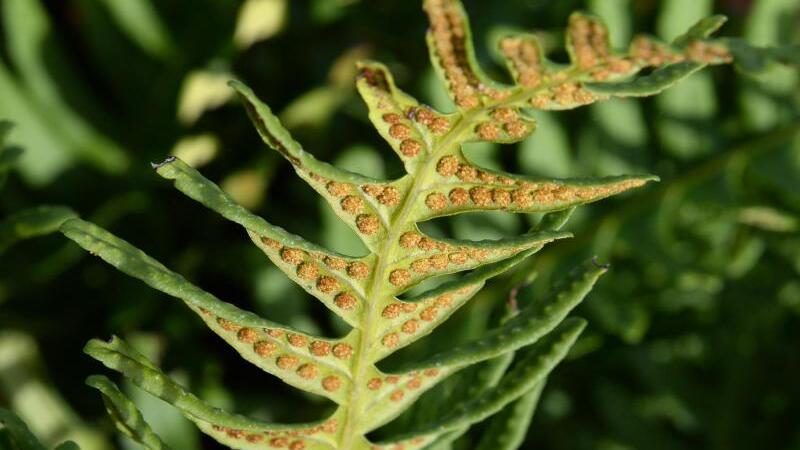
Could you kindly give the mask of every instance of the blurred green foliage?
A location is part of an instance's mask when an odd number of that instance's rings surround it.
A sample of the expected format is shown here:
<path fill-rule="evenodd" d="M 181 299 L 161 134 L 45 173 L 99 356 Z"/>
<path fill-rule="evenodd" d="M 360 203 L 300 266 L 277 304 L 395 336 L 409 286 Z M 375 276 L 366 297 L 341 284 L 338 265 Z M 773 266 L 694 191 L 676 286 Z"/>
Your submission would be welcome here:
<path fill-rule="evenodd" d="M 354 60 L 369 56 L 389 64 L 401 88 L 441 109 L 449 108 L 430 67 L 422 37 L 427 24 L 417 1 L 358 2 L 353 0 L 3 0 L 0 18 L 0 117 L 16 122 L 7 141 L 25 150 L 0 193 L 0 220 L 47 203 L 66 205 L 122 237 L 136 237 L 138 246 L 209 291 L 221 293 L 244 308 L 310 332 L 342 334 L 344 327 L 246 244 L 238 228 L 190 202 L 152 172 L 148 163 L 175 153 L 199 166 L 240 202 L 273 222 L 341 252 L 359 252 L 359 240 L 331 214 L 313 192 L 290 173 L 292 169 L 264 149 L 224 83 L 234 75 L 247 81 L 316 156 L 369 175 L 398 175 L 402 169 L 367 122 L 366 110 L 353 93 Z M 756 75 L 725 68 L 700 73 L 654 101 L 617 100 L 563 113 L 539 113 L 539 132 L 512 151 L 493 145 L 476 146 L 467 151 L 479 164 L 549 177 L 656 173 L 663 183 L 628 197 L 584 208 L 567 224 L 577 237 L 543 251 L 533 263 L 539 279 L 517 299 L 524 304 L 539 296 L 551 277 L 593 253 L 614 264 L 579 313 L 591 322 L 571 360 L 562 365 L 548 383 L 523 449 L 800 449 L 800 75 L 795 67 L 769 65 Z M 22 357 L 0 364 L 0 406 L 13 407 L 34 431 L 47 428 L 46 404 L 24 397 L 30 385 L 66 408 L 65 428 L 83 427 L 84 422 L 106 436 L 100 443 L 68 433 L 37 437 L 51 447 L 67 434 L 87 450 L 115 441 L 101 403 L 82 382 L 96 365 L 80 353 L 89 338 L 123 334 L 138 349 L 211 403 L 271 421 L 314 420 L 328 406 L 318 399 L 288 388 L 242 361 L 208 332 L 200 321 L 163 295 L 81 254 L 57 235 L 12 244 L 0 255 L 0 330 L 13 330 L 39 342 L 23 352 L 39 355 L 33 369 L 20 370 Z M 795 0 L 508 0 L 503 2 L 465 1 L 473 22 L 479 56 L 491 74 L 502 78 L 491 43 L 504 27 L 538 30 L 559 60 L 560 31 L 573 9 L 589 9 L 610 23 L 612 42 L 623 43 L 636 31 L 671 38 L 699 17 L 715 12 L 730 16 L 723 35 L 743 37 L 757 46 L 800 44 L 800 5 Z M 516 279 L 499 280 L 432 336 L 399 357 L 414 358 L 479 334 L 490 323 L 488 311 L 505 300 Z M 168 406 L 128 385 L 124 388 L 171 447 L 187 450 L 220 448 L 203 438 Z M 483 213 L 427 223 L 426 232 L 463 238 L 506 236 L 520 232 L 536 218 Z M 454 448 L 473 448 L 480 437 L 480 428 L 466 436 Z"/>

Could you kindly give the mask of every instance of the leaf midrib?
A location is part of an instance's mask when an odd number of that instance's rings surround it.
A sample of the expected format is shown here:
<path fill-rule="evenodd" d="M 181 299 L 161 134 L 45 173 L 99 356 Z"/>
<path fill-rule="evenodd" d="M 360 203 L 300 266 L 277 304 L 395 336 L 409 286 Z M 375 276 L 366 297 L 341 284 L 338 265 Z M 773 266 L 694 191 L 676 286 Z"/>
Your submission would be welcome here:
<path fill-rule="evenodd" d="M 462 143 L 463 134 L 474 124 L 474 118 L 490 110 L 500 107 L 512 107 L 524 103 L 538 93 L 564 81 L 550 80 L 530 90 L 516 86 L 511 88 L 512 94 L 504 99 L 494 102 L 488 102 L 482 107 L 460 113 L 454 125 L 443 138 L 430 146 L 431 150 L 409 189 L 409 194 L 404 197 L 399 213 L 391 220 L 387 230 L 386 239 L 376 254 L 376 268 L 364 295 L 367 301 L 366 318 L 362 321 L 355 351 L 356 359 L 354 364 L 350 394 L 347 398 L 347 402 L 340 406 L 346 410 L 341 440 L 337 445 L 337 449 L 351 449 L 355 440 L 360 434 L 359 426 L 362 412 L 359 401 L 367 380 L 363 379 L 367 369 L 374 363 L 369 360 L 370 347 L 373 337 L 375 316 L 377 312 L 376 306 L 380 298 L 375 298 L 376 294 L 380 295 L 380 286 L 386 278 L 386 272 L 392 263 L 399 234 L 408 224 L 408 216 L 417 204 L 417 197 L 428 188 L 427 182 L 441 153 L 452 146 Z M 580 71 L 573 75 L 581 75 Z"/>
<path fill-rule="evenodd" d="M 443 150 L 458 143 L 463 133 L 467 130 L 473 116 L 479 113 L 483 109 L 460 115 L 455 124 L 443 138 L 430 146 L 431 150 L 409 189 L 409 194 L 404 197 L 399 213 L 395 216 L 387 230 L 387 237 L 376 256 L 376 269 L 366 291 L 368 305 L 366 318 L 362 323 L 361 331 L 355 353 L 357 357 L 353 370 L 353 381 L 348 403 L 342 406 L 347 410 L 340 449 L 351 448 L 355 439 L 360 432 L 358 428 L 361 413 L 360 396 L 366 385 L 364 375 L 373 362 L 369 360 L 370 344 L 373 338 L 377 305 L 381 296 L 381 286 L 386 278 L 386 273 L 393 260 L 399 234 L 408 224 L 408 217 L 415 207 L 418 196 L 424 189 L 439 155 Z"/>

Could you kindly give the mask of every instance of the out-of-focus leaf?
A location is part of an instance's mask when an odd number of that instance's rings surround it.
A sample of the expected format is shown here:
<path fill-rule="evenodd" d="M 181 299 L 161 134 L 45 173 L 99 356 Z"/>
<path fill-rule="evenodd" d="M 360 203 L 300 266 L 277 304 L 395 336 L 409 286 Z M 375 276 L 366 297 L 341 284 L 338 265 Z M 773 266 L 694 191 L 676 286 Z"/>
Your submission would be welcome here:
<path fill-rule="evenodd" d="M 217 137 L 210 133 L 206 133 L 198 135 L 187 136 L 178 141 L 173 148 L 171 154 L 176 157 L 182 160 L 194 168 L 198 168 L 207 164 L 215 158 L 219 150 L 220 143 Z"/>
<path fill-rule="evenodd" d="M 111 446 L 100 432 L 84 423 L 48 379 L 42 369 L 43 365 L 42 356 L 33 337 L 23 332 L 7 330 L 0 332 L 0 398 L 6 399 L 9 406 L 28 426 L 34 435 L 46 445 L 51 446 L 68 439 L 78 443 L 86 450 L 110 450 Z M 0 449 L 5 449 L 0 438 Z"/>
<path fill-rule="evenodd" d="M 111 0 L 102 0 L 102 2 L 122 30 L 143 49 L 152 55 L 162 59 L 170 58 L 175 52 L 174 45 L 165 26 L 160 19 L 150 0 L 127 0 L 123 1 Z"/>
<path fill-rule="evenodd" d="M 9 446 L 9 450 L 46 450 L 30 431 L 25 423 L 9 411 L 4 409 L 0 408 L 0 443 Z"/>
<path fill-rule="evenodd" d="M 588 3 L 590 11 L 602 18 L 608 27 L 610 42 L 613 48 L 621 49 L 627 46 L 630 41 L 632 30 L 632 15 L 631 0 L 619 0 L 615 1 L 595 0 L 589 0 Z M 685 26 L 684 22 L 681 26 Z"/>
<path fill-rule="evenodd" d="M 265 172 L 257 168 L 246 168 L 230 174 L 223 179 L 221 183 L 222 189 L 236 202 L 249 209 L 257 208 L 262 202 L 267 193 L 268 179 Z"/>
<path fill-rule="evenodd" d="M 353 80 L 357 75 L 357 63 L 368 58 L 371 54 L 371 49 L 363 44 L 348 49 L 335 60 L 328 74 L 328 80 L 326 84 L 310 90 L 295 99 L 281 111 L 279 116 L 284 126 L 291 130 L 305 127 L 315 129 L 327 125 L 331 118 L 342 106 L 354 91 Z"/>
<path fill-rule="evenodd" d="M 520 168 L 524 173 L 552 177 L 566 177 L 575 174 L 570 149 L 570 145 L 566 131 L 559 121 L 554 117 L 554 113 L 543 111 L 535 111 L 531 113 L 538 123 L 536 133 L 521 143 L 517 154 Z"/>
<path fill-rule="evenodd" d="M 792 232 L 797 231 L 800 227 L 800 219 L 783 211 L 767 206 L 754 206 L 743 208 L 738 212 L 737 217 L 738 221 L 744 224 L 769 231 L 778 232 Z"/>
<path fill-rule="evenodd" d="M 11 139 L 11 143 L 23 143 L 28 150 L 20 159 L 19 164 L 21 173 L 32 183 L 38 185 L 46 184 L 71 164 L 75 158 L 57 132 L 49 126 L 35 108 L 29 96 L 12 76 L 5 64 L 0 60 L 0 93 L 2 97 L 0 104 L 0 116 L 5 118 L 13 117 L 17 124 L 14 134 Z"/>
<path fill-rule="evenodd" d="M 311 14 L 314 20 L 323 24 L 335 21 L 345 14 L 348 6 L 358 3 L 361 0 L 313 0 L 311 3 Z"/>
<path fill-rule="evenodd" d="M 283 110 L 280 116 L 283 123 L 287 128 L 294 129 L 302 127 L 315 127 L 327 122 L 331 115 L 340 107 L 342 102 L 346 97 L 346 93 L 333 87 L 325 86 L 310 90 L 292 102 L 287 108 Z"/>
<path fill-rule="evenodd" d="M 244 49 L 249 47 L 259 41 L 266 40 L 278 33 L 283 27 L 287 19 L 288 11 L 288 4 L 287 0 L 245 0 L 240 9 L 233 40 L 237 47 Z"/>
<path fill-rule="evenodd" d="M 657 129 L 660 138 L 666 148 L 680 158 L 690 159 L 709 152 L 713 141 L 713 130 L 706 125 L 716 114 L 718 108 L 712 79 L 708 73 L 703 72 L 693 75 L 671 89 L 670 94 L 658 97 L 656 102 L 663 115 L 659 120 Z M 703 26 L 706 20 L 713 20 L 713 18 L 704 19 L 712 13 L 712 2 L 708 0 L 677 0 L 662 3 L 657 29 L 661 37 L 670 40 L 677 38 L 681 42 L 689 42 L 701 36 L 706 37 Z M 683 34 L 687 23 L 697 23 L 687 34 Z"/>
<path fill-rule="evenodd" d="M 20 86 L 27 90 L 36 113 L 42 116 L 49 127 L 58 131 L 60 139 L 67 141 L 69 151 L 104 171 L 118 173 L 127 168 L 128 158 L 122 148 L 100 133 L 70 107 L 60 93 L 61 87 L 57 81 L 67 77 L 60 73 L 53 73 L 47 65 L 55 62 L 58 70 L 64 72 L 69 70 L 69 60 L 60 53 L 48 39 L 52 32 L 48 18 L 39 1 L 21 0 L 9 0 L 2 3 L 3 18 L 8 45 L 9 55 L 14 67 L 20 74 Z M 28 125 L 22 119 L 18 119 L 21 127 Z M 45 54 L 51 59 L 56 61 L 45 61 Z M 23 164 L 23 171 L 28 164 Z"/>
<path fill-rule="evenodd" d="M 752 82 L 744 81 L 740 96 L 745 112 L 745 120 L 753 129 L 764 130 L 774 126 L 784 119 L 791 118 L 794 113 L 787 106 L 785 102 L 791 102 L 796 108 L 798 103 L 797 96 L 791 93 L 796 92 L 800 74 L 796 68 L 786 67 L 772 64 L 758 74 L 756 80 L 757 86 Z M 755 2 L 746 23 L 744 38 L 751 45 L 763 47 L 772 47 L 790 44 L 792 36 L 786 33 L 796 32 L 796 27 L 784 27 L 777 24 L 791 23 L 798 10 L 797 2 L 790 0 L 760 0 Z M 741 49 L 734 45 L 733 49 L 741 54 Z"/>
<path fill-rule="evenodd" d="M 40 206 L 31 209 L 22 211 L 0 221 L 0 253 L 18 240 L 49 234 L 58 230 L 60 226 L 64 221 L 77 216 L 77 214 L 67 207 L 57 206 Z"/>
<path fill-rule="evenodd" d="M 321 199 L 320 205 L 323 224 L 322 237 L 322 243 L 328 248 L 334 251 L 350 255 L 362 255 L 368 251 L 358 236 L 347 227 Z M 373 147 L 358 145 L 343 150 L 334 162 L 337 166 L 350 171 L 381 179 L 385 176 L 385 164 L 378 152 Z"/>
<path fill-rule="evenodd" d="M 229 73 L 223 71 L 203 70 L 198 70 L 189 73 L 183 81 L 179 97 L 177 111 L 177 117 L 183 124 L 188 125 L 194 124 L 204 112 L 214 109 L 226 103 L 232 98 L 234 93 L 227 84 L 232 77 Z"/>

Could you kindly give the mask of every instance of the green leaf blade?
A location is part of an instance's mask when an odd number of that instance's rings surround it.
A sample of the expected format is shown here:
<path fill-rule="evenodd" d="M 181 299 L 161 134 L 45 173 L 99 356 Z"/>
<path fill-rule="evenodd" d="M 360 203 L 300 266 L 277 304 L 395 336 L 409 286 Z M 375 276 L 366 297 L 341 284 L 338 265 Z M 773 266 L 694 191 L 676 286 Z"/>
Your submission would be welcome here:
<path fill-rule="evenodd" d="M 543 380 L 565 356 L 587 323 L 583 319 L 570 318 L 565 321 L 543 340 L 537 343 L 528 355 L 510 372 L 502 378 L 496 388 L 464 404 L 458 406 L 437 422 L 393 440 L 391 444 L 385 443 L 385 448 L 389 448 L 393 445 L 408 443 L 422 439 L 429 443 L 441 435 L 482 420 L 496 413 L 508 404 L 523 396 Z"/>
<path fill-rule="evenodd" d="M 145 391 L 171 404 L 178 409 L 189 419 L 196 423 L 201 429 L 212 437 L 224 443 L 229 444 L 238 441 L 237 448 L 258 448 L 256 444 L 262 443 L 267 440 L 267 436 L 299 435 L 304 434 L 308 436 L 308 441 L 325 443 L 330 438 L 327 431 L 329 427 L 321 427 L 322 424 L 294 425 L 272 424 L 252 420 L 242 416 L 229 413 L 206 403 L 187 391 L 160 371 L 149 361 L 144 363 L 145 358 L 117 337 L 108 342 L 93 340 L 88 343 L 84 350 L 87 354 L 101 362 L 109 368 L 120 372 Z"/>

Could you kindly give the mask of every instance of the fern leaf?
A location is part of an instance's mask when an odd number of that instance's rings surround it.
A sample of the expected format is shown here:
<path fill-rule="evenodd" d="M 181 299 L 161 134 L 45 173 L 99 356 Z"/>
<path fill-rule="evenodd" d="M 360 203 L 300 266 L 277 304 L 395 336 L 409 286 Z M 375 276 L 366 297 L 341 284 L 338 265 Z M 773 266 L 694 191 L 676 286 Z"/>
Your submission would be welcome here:
<path fill-rule="evenodd" d="M 438 421 L 416 431 L 410 432 L 383 446 L 392 449 L 391 445 L 406 445 L 410 448 L 422 448 L 441 435 L 482 420 L 501 410 L 505 406 L 523 396 L 541 382 L 566 354 L 585 326 L 585 320 L 569 317 L 550 334 L 535 344 L 530 353 L 502 378 L 495 388 L 457 407 Z"/>
<path fill-rule="evenodd" d="M 568 284 L 546 301 L 526 309 L 476 340 L 422 360 L 396 373 L 385 373 L 377 366 L 383 358 L 432 331 L 481 289 L 486 280 L 510 270 L 548 243 L 570 236 L 558 230 L 576 207 L 636 188 L 658 178 L 649 175 L 572 180 L 542 179 L 487 170 L 466 159 L 461 146 L 471 142 L 518 142 L 535 131 L 536 122 L 525 114 L 528 109 L 569 109 L 614 97 L 655 95 L 704 67 L 732 61 L 728 42 L 708 39 L 724 22 L 720 16 L 703 20 L 670 44 L 640 35 L 625 52 L 610 48 L 607 28 L 598 18 L 577 12 L 570 17 L 566 35 L 569 64 L 549 62 L 533 34 L 507 35 L 499 44 L 515 83 L 507 85 L 492 81 L 477 64 L 465 10 L 458 0 L 423 0 L 431 26 L 427 38 L 432 61 L 457 109 L 454 113 L 437 112 L 400 90 L 386 67 L 376 62 L 360 63 L 357 84 L 375 128 L 402 161 L 407 174 L 393 180 L 380 180 L 339 169 L 307 153 L 256 94 L 240 82 L 231 82 L 263 142 L 286 159 L 297 173 L 363 241 L 368 251 L 365 255 L 339 255 L 272 225 L 234 202 L 219 187 L 176 158 L 155 166 L 158 172 L 190 197 L 244 227 L 249 237 L 286 275 L 352 326 L 352 331 L 340 339 L 309 336 L 241 310 L 200 289 L 124 241 L 88 223 L 73 218 L 60 227 L 66 235 L 122 271 L 182 300 L 246 359 L 293 386 L 331 399 L 337 406 L 320 438 L 298 433 L 297 445 L 281 440 L 272 447 L 362 450 L 374 448 L 421 448 L 433 444 L 446 446 L 474 423 L 521 399 L 519 409 L 530 411 L 544 379 L 567 352 L 585 323 L 567 317 L 606 269 L 587 262 Z M 214 413 L 120 344 L 93 343 L 89 349 L 96 358 L 142 383 L 197 422 L 204 431 L 232 448 L 256 448 L 247 438 L 257 427 Z M 385 445 L 372 445 L 364 435 L 408 409 L 419 395 L 454 374 L 482 361 L 489 377 L 476 383 L 474 397 L 429 425 Z M 419 231 L 419 223 L 436 217 L 491 210 L 519 213 L 545 212 L 545 219 L 525 235 L 492 241 L 468 241 L 434 238 Z M 410 298 L 400 298 L 427 278 L 459 273 L 458 278 Z M 497 431 L 497 439 L 518 434 L 527 425 L 522 421 L 510 429 Z M 514 352 L 521 349 L 519 361 L 505 374 Z M 318 423 L 300 426 L 301 430 L 317 429 Z"/>
<path fill-rule="evenodd" d="M 104 376 L 95 375 L 88 378 L 86 384 L 101 392 L 105 406 L 117 429 L 149 450 L 169 450 L 169 448 L 150 427 L 132 401 L 123 394 L 114 383 Z"/>
<path fill-rule="evenodd" d="M 453 347 L 444 352 L 413 363 L 395 373 L 384 375 L 382 379 L 394 381 L 381 383 L 374 388 L 373 399 L 368 406 L 369 417 L 366 428 L 370 430 L 387 422 L 402 412 L 422 394 L 453 373 L 467 366 L 491 359 L 534 343 L 552 331 L 585 297 L 599 278 L 608 269 L 588 261 L 563 283 L 564 288 L 550 295 L 548 299 L 540 304 L 532 305 L 524 309 L 499 327 L 490 330 L 479 339 Z"/>
<path fill-rule="evenodd" d="M 290 278 L 353 326 L 358 327 L 357 317 L 365 302 L 364 291 L 366 282 L 374 267 L 374 257 L 354 258 L 331 252 L 269 223 L 238 205 L 216 185 L 205 178 L 198 172 L 177 158 L 172 158 L 158 165 L 157 171 L 160 175 L 175 182 L 175 186 L 187 195 L 232 221 L 242 225 L 247 231 L 252 241 Z"/>
<path fill-rule="evenodd" d="M 142 355 L 134 350 L 121 339 L 115 337 L 109 342 L 93 340 L 86 345 L 84 351 L 110 368 L 121 372 L 142 389 L 168 402 L 177 408 L 204 431 L 219 441 L 235 448 L 263 448 L 265 443 L 272 445 L 286 441 L 290 437 L 298 437 L 290 441 L 317 445 L 306 448 L 329 448 L 331 421 L 299 426 L 262 423 L 239 415 L 235 415 L 209 405 L 201 400 L 167 377 Z"/>
<path fill-rule="evenodd" d="M 437 419 L 455 405 L 451 401 L 456 400 L 455 404 L 459 404 L 486 393 L 497 385 L 514 359 L 514 352 L 509 352 L 488 361 L 481 365 L 476 366 L 467 371 L 462 372 L 450 378 L 446 382 L 456 381 L 455 392 L 451 393 L 448 397 L 439 399 L 441 401 L 427 416 L 427 420 L 419 423 L 429 423 Z M 470 429 L 470 425 L 466 425 L 440 435 L 433 440 L 428 439 L 412 440 L 412 444 L 416 445 L 425 444 L 424 448 L 436 450 L 448 447 Z"/>
<path fill-rule="evenodd" d="M 232 346 L 244 358 L 263 370 L 280 378 L 289 384 L 327 397 L 338 402 L 343 401 L 343 393 L 349 381 L 349 367 L 352 356 L 352 345 L 346 340 L 321 339 L 269 321 L 220 300 L 190 283 L 129 244 L 94 225 L 79 219 L 71 219 L 62 225 L 62 232 L 82 246 L 127 274 L 140 279 L 153 287 L 182 300 L 205 321 L 210 328 Z"/>
<path fill-rule="evenodd" d="M 369 118 L 376 129 L 402 160 L 408 173 L 416 173 L 420 168 L 420 164 L 434 149 L 435 142 L 449 131 L 456 117 L 452 115 L 441 114 L 426 106 L 422 105 L 410 96 L 397 88 L 391 74 L 383 64 L 372 62 L 363 62 L 358 65 L 359 75 L 356 83 L 358 90 L 369 109 Z"/>
<path fill-rule="evenodd" d="M 264 142 L 278 152 L 294 166 L 296 172 L 328 202 L 336 214 L 355 231 L 359 234 L 367 247 L 374 252 L 385 239 L 389 217 L 407 194 L 407 185 L 402 180 L 392 183 L 388 183 L 338 169 L 326 163 L 321 162 L 302 149 L 267 106 L 256 97 L 250 89 L 238 82 L 231 82 L 231 86 L 238 92 L 252 120 Z"/>

